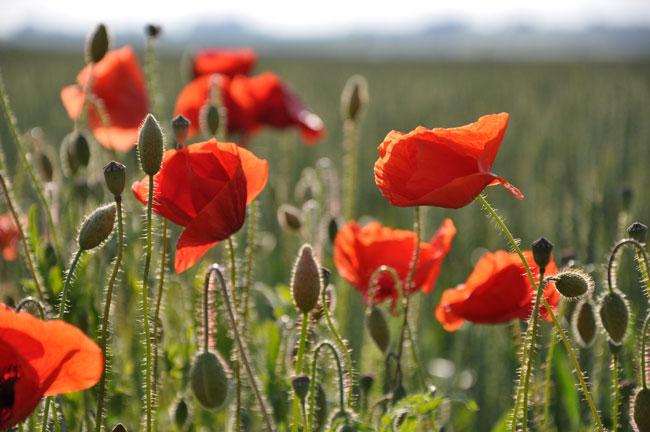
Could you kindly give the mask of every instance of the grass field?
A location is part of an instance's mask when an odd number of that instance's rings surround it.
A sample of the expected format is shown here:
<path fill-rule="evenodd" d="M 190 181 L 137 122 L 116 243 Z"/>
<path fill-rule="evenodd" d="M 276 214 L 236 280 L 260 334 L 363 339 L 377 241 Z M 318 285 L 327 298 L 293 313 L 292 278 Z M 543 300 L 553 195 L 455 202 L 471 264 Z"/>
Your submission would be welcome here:
<path fill-rule="evenodd" d="M 265 131 L 253 137 L 249 149 L 270 163 L 269 184 L 258 201 L 262 246 L 255 267 L 255 279 L 278 306 L 274 314 L 296 318 L 286 299 L 291 265 L 302 240 L 278 227 L 275 208 L 284 201 L 299 207 L 304 203 L 293 191 L 304 167 L 315 166 L 321 157 L 329 157 L 340 174 L 342 157 L 342 125 L 339 112 L 339 95 L 348 77 L 358 72 L 367 78 L 371 100 L 359 134 L 360 159 L 357 195 L 358 220 L 377 220 L 393 228 L 412 229 L 413 210 L 390 207 L 374 183 L 373 167 L 379 144 L 391 129 L 407 132 L 420 125 L 432 128 L 464 125 L 487 113 L 509 112 L 511 121 L 492 170 L 520 188 L 526 199 L 518 202 L 501 188 L 487 188 L 487 200 L 498 209 L 526 250 L 535 238 L 545 236 L 555 244 L 556 263 L 562 249 L 575 249 L 580 264 L 594 274 L 597 295 L 604 291 L 603 268 L 608 252 L 631 221 L 650 222 L 650 63 L 363 63 L 310 59 L 261 59 L 255 71 L 271 70 L 284 78 L 328 127 L 328 137 L 315 147 L 303 147 L 294 132 Z M 414 296 L 418 351 L 433 384 L 446 394 L 460 394 L 477 402 L 479 410 L 473 413 L 452 404 L 448 430 L 490 431 L 512 405 L 518 358 L 511 341 L 517 330 L 511 325 L 482 326 L 467 324 L 454 334 L 444 331 L 432 312 L 443 291 L 465 281 L 481 253 L 509 247 L 477 201 L 460 210 L 429 208 L 424 211 L 425 239 L 429 238 L 445 217 L 452 217 L 458 231 L 433 293 Z M 142 206 L 125 191 L 127 250 L 114 310 L 111 377 L 107 423 L 122 422 L 137 431 L 142 390 L 140 369 L 143 352 L 138 321 L 138 282 L 142 276 Z M 0 51 L 0 69 L 21 132 L 40 126 L 57 167 L 59 142 L 73 128 L 59 97 L 60 88 L 73 83 L 84 62 L 81 55 L 55 53 Z M 198 342 L 195 327 L 202 274 L 198 267 L 178 276 L 168 267 L 166 289 L 159 422 L 160 430 L 173 430 L 167 412 L 181 393 L 188 402 L 187 373 Z M 104 191 L 100 168 L 115 156 L 92 142 L 90 169 L 77 180 L 58 177 L 59 239 L 64 239 L 65 260 L 75 251 L 74 235 L 82 216 L 110 198 Z M 82 260 L 71 295 L 70 320 L 92 336 L 96 335 L 106 279 L 117 247 L 112 239 L 104 249 Z M 558 430 L 592 430 L 592 421 L 563 348 L 558 345 L 553 363 L 552 426 Z M 350 285 L 336 277 L 339 302 L 336 313 L 344 337 L 350 338 L 360 374 L 369 373 L 382 358 L 374 346 L 364 339 L 361 303 Z M 590 350 L 579 351 L 582 367 L 592 379 L 592 390 L 606 426 L 611 423 L 612 392 L 607 344 L 603 335 Z M 19 207 L 26 213 L 37 201 L 5 123 L 1 122 L 0 139 Z M 187 80 L 178 58 L 162 58 L 158 65 L 158 82 L 163 98 L 161 124 L 169 125 L 175 98 Z M 0 300 L 11 304 L 32 291 L 19 283 L 30 276 L 21 260 L 14 263 L 0 262 Z M 647 308 L 630 255 L 626 255 L 619 269 L 619 285 L 630 300 L 635 327 Z M 266 367 L 266 343 L 278 330 L 257 310 L 261 322 L 256 325 L 250 347 L 260 372 Z M 94 407 L 94 393 L 65 396 L 64 411 L 72 430 L 79 430 L 84 403 Z M 622 378 L 637 379 L 636 339 L 631 337 L 622 356 Z M 535 382 L 542 387 L 544 375 L 542 367 L 552 326 L 543 322 L 537 354 Z M 127 185 L 142 178 L 134 150 L 117 156 L 128 168 Z M 213 414 L 195 407 L 195 422 L 212 431 L 209 421 L 225 422 L 225 413 Z M 60 267 L 48 274 L 50 295 L 58 294 L 61 282 Z M 622 187 L 631 186 L 635 193 L 629 212 L 622 212 Z M 330 245 L 325 245 L 322 264 L 334 270 Z M 172 254 L 180 230 L 172 224 L 168 251 Z M 245 251 L 246 229 L 236 235 L 239 252 Z M 224 260 L 225 250 L 218 246 L 209 253 L 212 258 Z M 159 268 L 160 240 L 156 239 L 153 266 Z M 401 320 L 393 317 L 390 324 L 396 335 Z M 407 389 L 416 389 L 415 375 L 411 374 Z M 221 347 L 226 352 L 232 342 L 226 338 Z M 203 270 L 210 262 L 206 256 L 200 263 Z"/>

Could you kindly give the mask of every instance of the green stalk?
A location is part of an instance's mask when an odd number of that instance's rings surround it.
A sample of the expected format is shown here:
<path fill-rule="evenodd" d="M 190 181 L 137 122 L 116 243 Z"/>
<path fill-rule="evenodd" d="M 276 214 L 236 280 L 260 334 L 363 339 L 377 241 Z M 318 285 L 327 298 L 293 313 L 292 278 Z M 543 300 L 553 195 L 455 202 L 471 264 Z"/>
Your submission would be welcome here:
<path fill-rule="evenodd" d="M 159 350 L 159 320 L 162 300 L 164 283 L 167 245 L 167 235 L 168 219 L 163 217 L 162 249 L 161 256 L 159 282 L 158 291 L 157 295 L 153 323 L 153 374 L 153 394 L 155 398 L 157 394 Z"/>
<path fill-rule="evenodd" d="M 339 378 L 339 402 L 340 410 L 345 411 L 344 394 L 344 386 L 345 386 L 341 364 L 339 355 L 332 343 L 328 341 L 323 341 L 315 348 L 312 362 L 310 386 L 309 392 L 310 402 L 310 408 L 307 426 L 307 431 L 312 431 L 313 427 L 315 410 L 315 391 L 316 383 L 317 361 L 319 357 L 320 350 L 325 346 L 329 347 L 335 359 L 337 367 L 337 371 Z"/>
<path fill-rule="evenodd" d="M 301 374 L 303 369 L 303 360 L 305 348 L 306 340 L 309 318 L 308 314 L 304 313 L 303 312 L 302 316 L 300 340 L 297 354 L 296 369 L 295 374 L 296 376 Z M 293 417 L 292 432 L 298 432 L 299 428 L 298 421 L 300 414 L 299 398 L 294 395 L 293 402 Z"/>
<path fill-rule="evenodd" d="M 615 400 L 613 410 L 613 432 L 617 432 L 618 428 L 618 411 L 620 400 L 619 389 L 618 358 L 618 354 L 613 352 L 613 374 L 615 394 Z"/>
<path fill-rule="evenodd" d="M 416 242 L 412 259 L 406 281 L 405 282 L 403 293 L 404 309 L 404 317 L 398 347 L 397 358 L 401 360 L 406 329 L 408 326 L 408 320 L 409 302 L 415 270 L 417 266 L 417 262 L 419 257 L 420 247 L 421 228 L 420 211 L 420 206 L 415 206 L 415 218 L 414 227 L 416 234 Z"/>
<path fill-rule="evenodd" d="M 358 170 L 358 161 L 359 155 L 357 131 L 357 121 L 350 119 L 346 119 L 344 123 L 343 133 L 344 168 L 343 172 L 345 176 L 344 181 L 344 195 L 343 212 L 344 218 L 348 221 L 354 219 L 356 211 L 355 207 L 356 201 L 356 197 Z"/>
<path fill-rule="evenodd" d="M 550 402 L 550 387 L 552 367 L 552 363 L 557 333 L 557 329 L 553 327 L 549 344 L 546 360 L 545 383 L 543 415 L 543 421 L 542 430 L 544 431 L 549 430 L 548 425 Z M 567 303 L 565 299 L 562 299 L 559 309 L 558 316 L 561 320 Z"/>
<path fill-rule="evenodd" d="M 144 332 L 146 349 L 145 386 L 146 432 L 152 432 L 152 399 L 151 372 L 152 366 L 151 353 L 151 337 L 149 325 L 148 306 L 148 282 L 151 259 L 152 237 L 152 211 L 154 184 L 154 175 L 149 175 L 149 182 L 147 212 L 146 229 L 146 246 L 145 263 L 142 290 L 142 301 L 144 328 Z"/>
<path fill-rule="evenodd" d="M 241 374 L 240 365 L 240 358 L 236 352 L 235 354 L 235 363 L 234 365 L 236 381 L 236 394 L 235 429 L 237 432 L 241 432 L 241 415 L 240 417 L 242 400 L 241 394 L 242 390 Z M 230 259 L 230 269 L 231 283 L 233 302 L 234 308 L 238 310 L 238 305 L 236 289 L 236 282 L 237 278 L 236 269 L 236 262 L 235 251 L 232 237 L 229 237 L 227 241 Z"/>
<path fill-rule="evenodd" d="M 107 360 L 106 362 L 107 354 L 108 320 L 109 319 L 113 288 L 120 266 L 122 258 L 124 245 L 123 220 L 122 209 L 122 201 L 121 196 L 116 196 L 115 201 L 117 205 L 118 229 L 118 239 L 117 237 L 118 249 L 117 254 L 113 270 L 111 274 L 107 290 L 104 308 L 100 346 L 105 360 L 99 386 L 97 407 L 95 425 L 95 432 L 101 432 L 103 423 L 105 390 L 106 384 Z"/>
<path fill-rule="evenodd" d="M 648 333 L 650 322 L 650 313 L 646 318 L 644 323 L 642 341 L 641 354 L 640 356 L 641 360 L 642 382 L 644 389 L 648 388 L 647 384 L 646 373 L 646 366 L 645 362 L 646 358 L 646 352 Z"/>
<path fill-rule="evenodd" d="M 249 306 L 250 290 L 251 290 L 255 249 L 256 223 L 256 201 L 253 200 L 250 205 L 249 216 L 248 215 L 249 222 L 247 240 L 248 245 L 247 250 L 247 260 L 243 298 L 243 314 L 242 333 L 246 338 L 248 325 Z"/>
<path fill-rule="evenodd" d="M 611 292 L 615 286 L 615 282 L 613 274 L 615 259 L 618 252 L 624 245 L 631 245 L 635 247 L 639 270 L 642 276 L 647 295 L 650 299 L 650 277 L 648 273 L 648 269 L 650 266 L 650 259 L 647 252 L 641 243 L 633 239 L 630 238 L 619 241 L 613 248 L 608 262 L 607 273 L 608 286 Z"/>

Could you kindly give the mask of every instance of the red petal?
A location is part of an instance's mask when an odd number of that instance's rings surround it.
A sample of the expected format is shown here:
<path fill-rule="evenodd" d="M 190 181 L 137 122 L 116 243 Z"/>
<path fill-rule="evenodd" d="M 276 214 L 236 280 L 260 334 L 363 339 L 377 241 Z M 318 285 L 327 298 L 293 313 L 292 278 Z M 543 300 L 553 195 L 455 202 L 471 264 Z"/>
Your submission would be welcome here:
<path fill-rule="evenodd" d="M 84 102 L 84 97 L 82 89 L 77 85 L 70 85 L 72 86 L 67 86 L 62 89 L 60 95 L 61 99 L 68 114 L 71 119 L 74 120 L 78 118 L 81 112 Z"/>

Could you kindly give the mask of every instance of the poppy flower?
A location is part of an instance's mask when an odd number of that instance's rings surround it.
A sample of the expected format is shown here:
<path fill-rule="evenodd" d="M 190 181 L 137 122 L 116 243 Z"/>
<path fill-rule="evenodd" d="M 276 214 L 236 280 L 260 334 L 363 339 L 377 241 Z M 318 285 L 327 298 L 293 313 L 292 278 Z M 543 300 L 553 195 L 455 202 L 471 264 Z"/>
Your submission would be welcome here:
<path fill-rule="evenodd" d="M 461 127 L 446 129 L 438 128 L 430 130 L 421 126 L 407 134 L 395 131 L 391 131 L 378 148 L 380 155 L 374 166 L 376 184 L 393 206 L 406 207 L 423 205 L 458 209 L 470 203 L 489 185 L 502 184 L 517 198 L 522 199 L 523 195 L 517 188 L 490 171 L 506 129 L 509 117 L 507 113 L 482 116 L 477 122 Z"/>
<path fill-rule="evenodd" d="M 193 60 L 193 73 L 195 78 L 203 75 L 216 74 L 221 74 L 230 77 L 237 75 L 248 75 L 256 62 L 257 58 L 256 52 L 249 48 L 235 49 L 227 49 L 212 48 L 199 50 Z"/>
<path fill-rule="evenodd" d="M 103 124 L 94 103 L 89 102 L 86 106 L 88 118 L 88 125 L 99 142 L 107 148 L 122 151 L 129 151 L 136 143 L 139 129 L 148 112 L 148 100 L 144 79 L 133 50 L 129 45 L 120 49 L 109 51 L 93 68 L 90 92 L 93 96 L 93 100 L 97 100 L 106 116 L 107 125 Z M 77 85 L 66 86 L 61 92 L 61 98 L 70 118 L 74 120 L 78 118 L 84 105 L 84 98 L 83 89 L 88 79 L 90 66 L 86 66 L 77 76 Z"/>
<path fill-rule="evenodd" d="M 44 321 L 38 319 L 26 312 L 16 312 L 0 302 L 0 430 L 5 430 L 25 420 L 34 411 L 42 397 L 86 389 L 96 384 L 101 376 L 103 368 L 103 358 L 100 348 L 79 329 L 60 320 Z"/>
<path fill-rule="evenodd" d="M 210 248 L 238 231 L 244 223 L 247 205 L 253 201 L 265 186 L 268 174 L 268 164 L 266 160 L 259 159 L 251 152 L 232 143 L 219 143 L 214 139 L 204 142 L 196 143 L 177 150 L 173 149 L 165 151 L 160 171 L 154 177 L 154 197 L 153 212 L 185 228 L 178 240 L 175 261 L 175 270 L 179 274 L 192 266 Z M 145 177 L 142 181 L 132 183 L 132 192 L 141 203 L 147 205 L 149 177 Z"/>
<path fill-rule="evenodd" d="M 372 274 L 382 265 L 393 267 L 404 285 L 408 274 L 417 236 L 415 232 L 404 230 L 394 230 L 373 221 L 361 228 L 355 221 L 350 221 L 338 232 L 334 244 L 334 260 L 339 274 L 357 289 L 361 293 L 366 304 L 370 304 L 369 284 Z M 456 229 L 451 219 L 446 218 L 429 243 L 422 242 L 415 271 L 412 292 L 419 291 L 430 293 L 433 289 L 441 268 L 442 261 L 450 249 Z M 399 295 L 392 276 L 383 272 L 377 279 L 377 283 L 374 289 L 375 301 L 379 303 L 388 298 L 392 299 L 394 307 Z"/>
<path fill-rule="evenodd" d="M 285 85 L 279 77 L 269 71 L 254 77 L 238 75 L 231 78 L 221 75 L 204 75 L 191 82 L 182 90 L 177 99 L 175 109 L 175 115 L 181 114 L 190 120 L 190 137 L 200 132 L 199 111 L 208 102 L 213 86 L 217 86 L 221 95 L 221 101 L 226 110 L 227 132 L 254 133 L 264 126 L 280 129 L 291 127 L 295 127 L 300 131 L 302 140 L 309 145 L 324 137 L 326 130 L 321 119 L 306 109 L 295 94 Z"/>
<path fill-rule="evenodd" d="M 460 284 L 454 289 L 444 291 L 440 303 L 435 312 L 436 317 L 447 331 L 455 331 L 467 320 L 475 323 L 486 324 L 502 323 L 515 319 L 525 320 L 529 318 L 534 305 L 536 288 L 532 287 L 518 254 L 501 251 L 485 254 L 477 263 L 472 273 L 464 284 Z M 557 306 L 560 296 L 553 283 L 548 283 L 542 293 L 554 310 Z M 523 251 L 535 280 L 539 280 L 539 270 L 534 262 L 532 251 Z M 558 270 L 552 259 L 546 267 L 545 276 L 556 274 Z M 550 321 L 547 310 L 541 305 L 540 316 Z"/>
<path fill-rule="evenodd" d="M 9 213 L 0 214 L 0 249 L 2 252 L 2 258 L 6 261 L 15 261 L 18 257 L 18 250 L 20 235 L 18 228 L 11 214 Z"/>

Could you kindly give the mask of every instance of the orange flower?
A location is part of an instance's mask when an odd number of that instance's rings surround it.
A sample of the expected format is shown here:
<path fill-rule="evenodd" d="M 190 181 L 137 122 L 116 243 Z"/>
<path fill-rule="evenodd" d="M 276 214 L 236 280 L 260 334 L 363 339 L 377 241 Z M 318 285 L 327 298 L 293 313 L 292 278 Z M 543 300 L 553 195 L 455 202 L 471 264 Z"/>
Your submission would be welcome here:
<path fill-rule="evenodd" d="M 248 75 L 253 67 L 257 59 L 256 52 L 249 48 L 235 49 L 227 49 L 212 48 L 199 50 L 193 59 L 193 68 L 194 78 L 204 75 L 215 74 L 221 74 L 230 77 L 237 75 Z"/>
<path fill-rule="evenodd" d="M 6 261 L 15 261 L 18 257 L 18 246 L 20 238 L 20 234 L 17 226 L 11 214 L 9 213 L 0 214 L 0 248 L 2 252 L 2 258 Z"/>
<path fill-rule="evenodd" d="M 305 144 L 312 144 L 324 137 L 326 130 L 320 118 L 303 107 L 299 99 L 277 76 L 269 71 L 254 77 L 239 75 L 231 78 L 221 75 L 204 75 L 191 82 L 181 91 L 176 102 L 175 115 L 181 114 L 191 121 L 189 136 L 194 136 L 200 131 L 199 112 L 208 101 L 213 86 L 217 86 L 221 94 L 221 102 L 226 109 L 227 129 L 228 133 L 238 132 L 252 133 L 264 126 L 268 126 L 279 129 L 290 127 L 297 127 Z"/>
<path fill-rule="evenodd" d="M 178 240 L 175 261 L 175 271 L 181 273 L 190 267 L 213 246 L 219 242 L 228 238 L 242 227 L 245 220 L 246 208 L 264 188 L 268 175 L 268 163 L 264 160 L 259 159 L 251 152 L 232 143 L 218 143 L 215 139 L 190 145 L 177 150 L 173 149 L 165 151 L 160 171 L 154 177 L 154 198 L 153 211 L 179 225 L 186 227 Z M 142 181 L 134 182 L 131 189 L 137 199 L 143 204 L 147 205 L 149 177 L 145 177 Z"/>
<path fill-rule="evenodd" d="M 104 125 L 93 102 L 89 100 L 86 106 L 88 117 L 88 124 L 98 141 L 107 148 L 122 151 L 128 151 L 136 144 L 139 129 L 148 112 L 148 101 L 144 80 L 135 55 L 131 47 L 128 46 L 108 52 L 93 68 L 92 85 L 90 91 L 94 100 L 98 100 L 107 118 L 107 124 Z M 70 118 L 74 120 L 78 118 L 84 105 L 84 98 L 83 89 L 88 79 L 90 66 L 86 66 L 77 76 L 77 85 L 67 86 L 61 92 L 61 98 Z"/>
<path fill-rule="evenodd" d="M 435 312 L 436 317 L 447 331 L 456 331 L 466 320 L 476 323 L 484 324 L 503 323 L 514 319 L 527 320 L 532 312 L 535 298 L 536 288 L 532 287 L 518 254 L 501 251 L 485 254 L 478 262 L 474 270 L 465 283 L 443 292 L 440 303 Z M 548 283 L 542 293 L 554 310 L 557 306 L 560 296 L 553 283 Z M 535 265 L 531 251 L 524 251 L 524 255 L 536 280 L 539 280 L 539 268 Z M 556 274 L 558 270 L 552 259 L 546 267 L 545 276 Z M 547 310 L 541 305 L 540 316 L 550 321 Z"/>
<path fill-rule="evenodd" d="M 372 222 L 363 227 L 352 221 L 345 225 L 337 234 L 334 245 L 334 261 L 340 275 L 356 288 L 362 295 L 366 304 L 370 304 L 369 287 L 371 276 L 380 266 L 385 265 L 394 268 L 403 284 L 408 274 L 417 236 L 413 231 L 397 230 L 382 226 L 376 222 Z M 431 292 L 440 273 L 442 261 L 450 249 L 452 240 L 456 232 L 452 219 L 445 219 L 440 227 L 429 243 L 421 243 L 419 255 L 414 276 L 413 292 L 418 291 Z M 383 273 L 378 277 L 374 292 L 376 303 L 391 297 L 394 306 L 399 296 L 391 275 Z"/>
<path fill-rule="evenodd" d="M 395 131 L 391 131 L 378 148 L 380 155 L 374 168 L 376 182 L 382 193 L 393 206 L 406 207 L 423 205 L 450 208 L 459 208 L 468 204 L 478 196 L 486 186 L 501 183 L 516 197 L 522 200 L 523 196 L 517 188 L 490 171 L 506 129 L 509 117 L 507 113 L 482 116 L 477 122 L 465 126 L 448 129 L 437 128 L 430 130 L 420 126 L 408 134 Z"/>
<path fill-rule="evenodd" d="M 100 348 L 76 327 L 62 321 L 42 321 L 25 312 L 17 313 L 0 302 L 0 430 L 5 430 L 23 421 L 34 411 L 42 397 L 86 389 L 96 384 L 101 376 L 103 368 L 103 358 Z"/>

